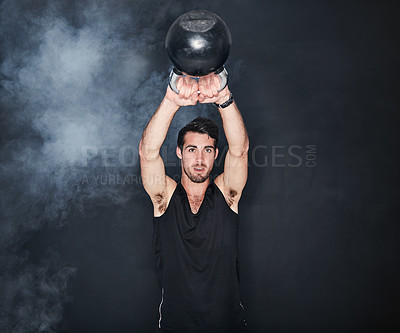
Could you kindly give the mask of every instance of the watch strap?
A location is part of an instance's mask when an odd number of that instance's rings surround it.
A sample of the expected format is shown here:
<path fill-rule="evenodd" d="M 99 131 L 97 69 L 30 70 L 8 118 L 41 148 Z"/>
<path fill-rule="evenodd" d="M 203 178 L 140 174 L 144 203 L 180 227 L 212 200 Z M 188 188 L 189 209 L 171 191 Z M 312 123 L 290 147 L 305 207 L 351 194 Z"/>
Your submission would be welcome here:
<path fill-rule="evenodd" d="M 222 109 L 227 107 L 233 103 L 234 99 L 233 95 L 231 92 L 229 99 L 225 102 L 221 104 L 214 103 L 214 105 L 218 107 L 218 108 L 222 108 Z"/>

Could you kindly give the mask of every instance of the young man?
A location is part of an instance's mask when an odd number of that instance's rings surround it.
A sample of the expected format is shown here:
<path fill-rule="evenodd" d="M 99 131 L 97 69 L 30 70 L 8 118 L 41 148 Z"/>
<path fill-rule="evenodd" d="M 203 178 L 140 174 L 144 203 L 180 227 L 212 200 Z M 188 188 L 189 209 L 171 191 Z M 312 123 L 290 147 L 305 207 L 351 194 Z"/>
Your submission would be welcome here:
<path fill-rule="evenodd" d="M 244 309 L 240 300 L 239 283 L 238 239 L 238 203 L 247 179 L 249 140 L 242 117 L 227 86 L 219 92 L 220 79 L 217 75 L 212 74 L 199 78 L 199 82 L 189 77 L 180 77 L 177 83 L 178 95 L 168 87 L 165 97 L 144 131 L 139 147 L 142 180 L 145 189 L 153 203 L 154 213 L 154 227 L 153 242 L 157 275 L 161 288 L 162 297 L 159 309 L 158 331 L 176 333 L 227 333 L 244 332 L 247 324 L 244 318 Z M 212 182 L 209 176 L 218 155 L 218 128 L 214 122 L 209 119 L 199 117 L 188 124 L 179 132 L 176 154 L 181 161 L 182 176 L 178 183 L 166 175 L 163 161 L 160 155 L 160 150 L 174 115 L 181 106 L 194 105 L 198 102 L 203 103 L 216 103 L 221 116 L 225 133 L 229 146 L 224 165 L 224 171 Z"/>

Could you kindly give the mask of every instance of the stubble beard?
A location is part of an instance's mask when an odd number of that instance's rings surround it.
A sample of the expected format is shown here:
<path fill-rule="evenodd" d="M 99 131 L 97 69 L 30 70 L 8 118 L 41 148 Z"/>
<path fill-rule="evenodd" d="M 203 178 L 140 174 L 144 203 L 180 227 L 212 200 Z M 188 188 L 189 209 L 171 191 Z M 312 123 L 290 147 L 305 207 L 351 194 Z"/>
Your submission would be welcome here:
<path fill-rule="evenodd" d="M 208 170 L 205 176 L 199 175 L 200 174 L 196 175 L 192 174 L 189 167 L 188 169 L 183 161 L 182 160 L 183 165 L 183 169 L 188 178 L 192 181 L 196 183 L 202 183 L 206 181 L 209 177 L 211 170 L 211 169 Z M 205 165 L 201 165 L 202 168 L 203 166 L 206 170 L 206 166 Z"/>

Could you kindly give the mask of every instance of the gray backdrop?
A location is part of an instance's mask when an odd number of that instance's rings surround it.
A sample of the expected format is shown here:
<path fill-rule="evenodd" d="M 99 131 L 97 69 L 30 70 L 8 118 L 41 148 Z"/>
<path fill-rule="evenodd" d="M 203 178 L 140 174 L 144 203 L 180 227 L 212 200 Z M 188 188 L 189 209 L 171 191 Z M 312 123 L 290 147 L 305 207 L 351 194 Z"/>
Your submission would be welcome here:
<path fill-rule="evenodd" d="M 0 87 L 0 332 L 140 332 L 151 332 L 157 323 L 160 294 L 153 269 L 152 247 L 152 206 L 141 185 L 137 150 L 142 131 L 164 95 L 170 66 L 163 44 L 168 27 L 181 14 L 192 9 L 208 9 L 220 15 L 229 26 L 233 39 L 231 54 L 226 66 L 230 74 L 230 84 L 250 135 L 249 178 L 240 203 L 240 244 L 242 301 L 245 307 L 251 332 L 393 332 L 399 306 L 397 221 L 395 207 L 397 164 L 398 61 L 399 55 L 397 11 L 395 1 L 191 1 L 93 1 L 7 0 L 0 3 L 1 60 Z M 175 116 L 162 151 L 170 177 L 180 176 L 174 145 L 178 130 L 197 115 L 207 116 L 222 124 L 216 108 L 210 105 L 182 108 Z M 220 173 L 227 146 L 224 139 L 219 146 L 222 153 L 212 175 Z"/>

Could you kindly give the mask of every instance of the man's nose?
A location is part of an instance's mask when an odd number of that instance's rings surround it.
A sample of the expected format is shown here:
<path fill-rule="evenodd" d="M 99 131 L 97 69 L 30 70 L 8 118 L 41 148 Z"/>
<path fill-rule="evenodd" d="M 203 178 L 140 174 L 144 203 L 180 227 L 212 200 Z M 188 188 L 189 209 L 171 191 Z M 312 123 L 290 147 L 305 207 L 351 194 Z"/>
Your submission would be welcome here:
<path fill-rule="evenodd" d="M 203 161 L 204 159 L 204 155 L 202 151 L 198 151 L 196 155 L 196 161 Z"/>

